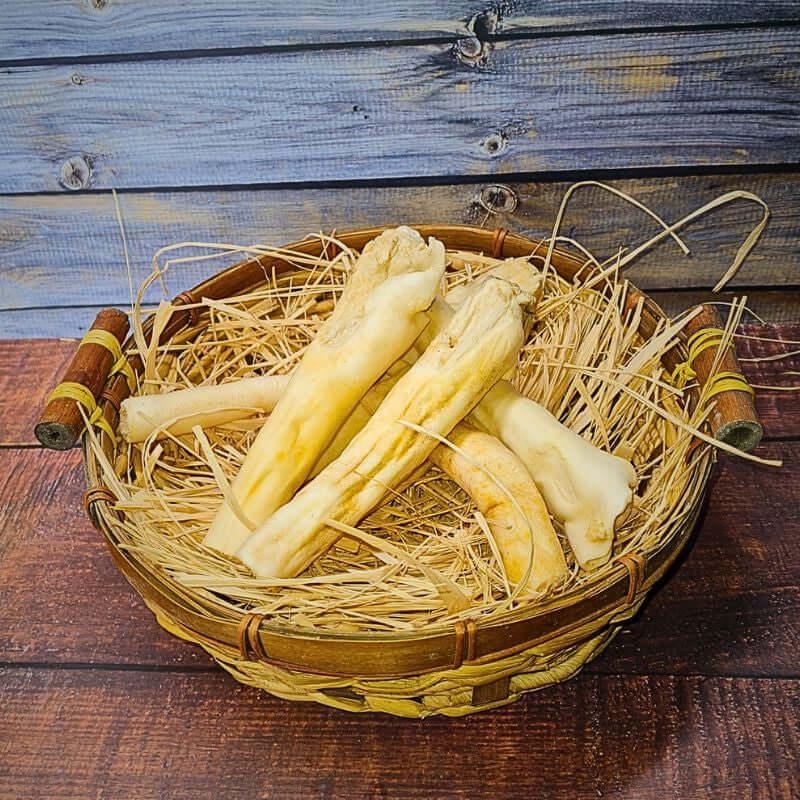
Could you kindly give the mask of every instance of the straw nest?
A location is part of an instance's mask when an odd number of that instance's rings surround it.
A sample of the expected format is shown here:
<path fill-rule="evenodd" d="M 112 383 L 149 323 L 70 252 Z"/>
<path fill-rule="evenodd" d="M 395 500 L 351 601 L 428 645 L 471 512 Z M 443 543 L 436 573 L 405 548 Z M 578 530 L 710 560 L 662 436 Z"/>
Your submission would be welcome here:
<path fill-rule="evenodd" d="M 568 579 L 547 596 L 521 595 L 508 581 L 489 530 L 468 497 L 436 468 L 431 465 L 362 522 L 357 535 L 345 537 L 303 574 L 293 579 L 257 579 L 246 567 L 203 546 L 202 540 L 264 417 L 254 415 L 241 421 L 181 436 L 152 437 L 140 446 L 118 441 L 110 459 L 95 440 L 89 444 L 121 513 L 107 516 L 121 549 L 130 551 L 144 566 L 166 578 L 182 598 L 221 602 L 233 611 L 253 611 L 297 628 L 342 632 L 408 631 L 451 625 L 460 618 L 485 619 L 520 613 L 607 576 L 613 562 L 588 575 L 578 568 L 562 536 L 570 569 Z M 672 383 L 660 360 L 686 321 L 664 322 L 646 342 L 638 333 L 642 304 L 628 303 L 629 284 L 620 274 L 623 254 L 602 265 L 574 242 L 596 269 L 592 280 L 570 285 L 550 268 L 547 250 L 533 254 L 532 261 L 546 271 L 546 282 L 535 325 L 522 352 L 514 381 L 520 391 L 543 405 L 569 427 L 599 447 L 632 460 L 639 478 L 633 504 L 618 526 L 613 555 L 652 552 L 685 525 L 686 510 L 703 487 L 695 463 L 708 457 L 708 443 L 689 451 L 706 412 Z M 260 375 L 290 373 L 337 300 L 356 255 L 339 243 L 335 256 L 318 258 L 281 249 L 185 244 L 156 255 L 156 269 L 138 295 L 172 264 L 240 254 L 274 254 L 293 265 L 293 271 L 264 275 L 264 282 L 246 295 L 203 301 L 199 323 L 160 345 L 158 339 L 174 308 L 165 301 L 154 312 L 153 336 L 143 335 L 141 302 L 134 306 L 134 338 L 145 365 L 135 393 L 154 393 Z M 448 253 L 447 288 L 472 280 L 499 262 L 485 255 L 452 251 Z M 549 243 L 564 241 L 554 233 Z"/>

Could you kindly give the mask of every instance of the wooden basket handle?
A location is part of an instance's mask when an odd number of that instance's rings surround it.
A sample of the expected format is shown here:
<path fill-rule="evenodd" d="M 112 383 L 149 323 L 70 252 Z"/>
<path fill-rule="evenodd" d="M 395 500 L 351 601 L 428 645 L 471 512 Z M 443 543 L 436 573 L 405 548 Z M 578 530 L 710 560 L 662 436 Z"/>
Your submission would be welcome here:
<path fill-rule="evenodd" d="M 63 451 L 75 445 L 84 430 L 84 415 L 103 430 L 111 431 L 110 425 L 97 404 L 106 383 L 112 372 L 124 372 L 130 369 L 120 351 L 129 329 L 128 316 L 118 309 L 109 308 L 100 311 L 88 332 L 80 344 L 62 380 L 49 396 L 41 418 L 34 430 L 36 437 L 43 446 Z"/>
<path fill-rule="evenodd" d="M 678 367 L 688 371 L 687 378 L 696 379 L 704 395 L 715 403 L 709 419 L 714 438 L 746 452 L 756 448 L 764 433 L 754 405 L 754 392 L 742 373 L 732 340 L 721 355 L 715 369 L 724 326 L 722 319 L 714 306 L 703 304 L 700 311 L 684 328 L 689 352 L 689 360 Z"/>

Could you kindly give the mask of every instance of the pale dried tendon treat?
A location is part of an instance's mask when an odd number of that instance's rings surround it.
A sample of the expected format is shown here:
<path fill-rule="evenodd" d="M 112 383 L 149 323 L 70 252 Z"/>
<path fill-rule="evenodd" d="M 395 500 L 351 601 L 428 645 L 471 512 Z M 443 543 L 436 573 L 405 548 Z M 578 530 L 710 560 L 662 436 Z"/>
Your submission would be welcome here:
<path fill-rule="evenodd" d="M 175 436 L 190 432 L 195 425 L 207 428 L 225 424 L 248 416 L 254 412 L 265 413 L 271 412 L 288 386 L 290 375 L 271 375 L 244 378 L 216 385 L 197 386 L 167 393 L 136 396 L 125 399 L 121 404 L 119 428 L 126 441 L 134 443 L 143 442 L 154 433 L 161 437 L 168 432 Z"/>
<path fill-rule="evenodd" d="M 542 594 L 552 590 L 566 579 L 568 571 L 563 552 L 541 494 L 520 459 L 495 437 L 472 428 L 462 422 L 455 426 L 445 441 L 433 450 L 429 459 L 466 492 L 486 522 L 489 536 L 494 540 L 508 579 L 515 589 L 524 581 L 521 590 Z M 410 353 L 392 368 L 365 396 L 345 426 L 365 425 L 387 394 L 411 364 Z M 335 459 L 340 452 L 333 445 L 325 455 L 326 463 Z M 345 438 L 337 436 L 336 444 Z"/>
<path fill-rule="evenodd" d="M 495 437 L 461 423 L 446 437 L 457 449 L 452 449 L 442 444 L 433 451 L 430 459 L 465 490 L 485 519 L 499 551 L 508 580 L 515 587 L 525 580 L 524 588 L 535 593 L 545 593 L 555 588 L 567 578 L 568 570 L 562 549 L 539 490 L 519 458 Z"/>
<path fill-rule="evenodd" d="M 612 550 L 616 520 L 630 505 L 636 480 L 635 470 L 629 461 L 601 450 L 561 424 L 544 407 L 521 395 L 508 381 L 500 381 L 469 417 L 481 428 L 496 436 L 514 452 L 526 466 L 554 516 L 564 524 L 565 533 L 578 563 L 584 570 L 591 570 L 607 562 Z"/>
<path fill-rule="evenodd" d="M 463 283 L 453 287 L 447 292 L 446 299 L 447 303 L 454 307 L 461 306 L 473 291 L 481 285 L 483 281 L 490 277 L 499 277 L 515 284 L 531 298 L 531 304 L 535 305 L 540 299 L 544 286 L 544 276 L 541 271 L 532 265 L 528 257 L 515 257 L 504 260 L 490 270 L 471 282 Z"/>
<path fill-rule="evenodd" d="M 347 525 L 355 525 L 383 500 L 384 496 L 422 464 L 436 446 L 438 440 L 413 428 L 409 424 L 445 436 L 474 406 L 485 393 L 515 362 L 524 339 L 521 304 L 529 299 L 513 285 L 498 278 L 487 282 L 468 300 L 410 370 L 397 382 L 365 427 L 346 447 L 343 453 L 261 526 L 235 554 L 260 577 L 290 577 L 300 573 L 335 542 L 341 533 L 327 526 L 328 518 Z"/>
<path fill-rule="evenodd" d="M 426 243 L 416 231 L 404 226 L 384 232 L 364 248 L 336 308 L 309 345 L 286 390 L 254 442 L 231 488 L 241 510 L 240 515 L 226 502 L 221 506 L 203 543 L 208 546 L 232 555 L 258 525 L 290 498 L 305 479 L 348 415 L 372 383 L 413 343 L 428 321 L 424 311 L 429 307 L 437 291 L 445 268 L 445 252 L 442 243 L 432 238 Z"/>

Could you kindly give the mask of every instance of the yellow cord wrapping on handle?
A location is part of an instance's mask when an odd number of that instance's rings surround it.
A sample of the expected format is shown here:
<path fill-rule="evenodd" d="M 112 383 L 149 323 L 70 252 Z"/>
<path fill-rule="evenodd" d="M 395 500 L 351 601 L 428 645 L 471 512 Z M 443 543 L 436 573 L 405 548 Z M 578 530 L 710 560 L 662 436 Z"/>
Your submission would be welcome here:
<path fill-rule="evenodd" d="M 121 372 L 125 375 L 130 391 L 133 392 L 136 387 L 136 382 L 134 373 L 124 354 L 122 353 L 121 346 L 117 338 L 113 334 L 108 331 L 100 329 L 94 329 L 87 332 L 79 344 L 94 344 L 102 346 L 111 352 L 115 360 L 109 373 L 109 377 Z"/>
<path fill-rule="evenodd" d="M 671 382 L 679 388 L 683 388 L 688 382 L 696 377 L 696 372 L 693 367 L 694 362 L 701 353 L 710 348 L 721 344 L 725 334 L 724 330 L 715 327 L 701 329 L 689 337 L 687 344 L 689 352 L 687 360 L 677 365 L 671 376 Z"/>
<path fill-rule="evenodd" d="M 710 377 L 705 386 L 704 395 L 707 401 L 719 394 L 729 391 L 741 391 L 746 392 L 752 396 L 755 396 L 755 391 L 749 384 L 741 373 L 729 371 L 717 373 Z"/>
<path fill-rule="evenodd" d="M 67 381 L 59 384 L 52 392 L 48 398 L 48 402 L 59 398 L 70 399 L 78 403 L 86 412 L 88 419 L 88 424 L 95 425 L 110 436 L 112 441 L 116 443 L 116 436 L 111 426 L 102 414 L 102 409 L 98 407 L 93 394 L 85 385 L 75 382 Z"/>

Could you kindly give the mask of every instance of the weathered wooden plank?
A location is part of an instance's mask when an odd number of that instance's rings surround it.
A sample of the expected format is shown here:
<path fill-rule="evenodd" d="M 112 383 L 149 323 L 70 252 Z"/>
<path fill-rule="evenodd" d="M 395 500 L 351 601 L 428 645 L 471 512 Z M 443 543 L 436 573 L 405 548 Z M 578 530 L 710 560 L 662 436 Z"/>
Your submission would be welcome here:
<path fill-rule="evenodd" d="M 800 557 L 795 543 L 800 535 L 800 444 L 794 442 L 763 445 L 762 454 L 785 459 L 783 471 L 753 466 L 740 460 L 725 459 L 710 497 L 709 507 L 691 552 L 647 610 L 588 671 L 612 672 L 771 676 L 797 674 L 796 652 L 800 643 Z M 98 534 L 84 516 L 80 502 L 85 485 L 78 451 L 55 453 L 32 449 L 0 449 L 0 583 L 4 588 L 3 626 L 0 635 L 0 662 L 69 664 L 88 663 L 208 667 L 210 661 L 196 648 L 174 639 L 157 627 L 155 621 L 115 569 Z"/>
<path fill-rule="evenodd" d="M 747 305 L 758 318 L 770 323 L 791 323 L 800 319 L 800 291 L 787 287 L 782 289 L 766 290 L 748 288 L 739 292 L 728 292 L 714 293 L 708 290 L 679 291 L 661 290 L 650 291 L 651 295 L 668 315 L 674 316 L 689 307 L 703 303 L 730 303 L 736 297 L 747 296 Z M 720 307 L 724 314 L 725 309 Z"/>
<path fill-rule="evenodd" d="M 86 486 L 79 450 L 60 452 L 31 449 L 0 449 L 0 583 L 3 587 L 3 625 L 0 634 L 0 662 L 109 663 L 182 666 L 209 666 L 210 662 L 198 648 L 188 646 L 164 633 L 112 563 L 98 532 L 92 527 L 82 509 L 82 496 Z"/>
<path fill-rule="evenodd" d="M 33 428 L 44 407 L 46 398 L 62 375 L 75 350 L 76 341 L 34 340 L 21 341 L 0 339 L 0 446 L 27 445 L 34 444 Z"/>
<path fill-rule="evenodd" d="M 165 0 L 156 7 L 132 1 L 64 3 L 53 0 L 38 0 L 33 3 L 9 5 L 0 34 L 0 50 L 3 60 L 57 58 L 134 53 L 332 43 L 419 40 L 468 35 L 473 28 L 483 35 L 570 32 L 613 28 L 634 29 L 727 24 L 767 23 L 800 19 L 800 12 L 794 0 L 774 0 L 756 4 L 738 0 L 715 2 L 662 1 L 623 4 L 601 0 L 582 2 L 575 0 L 520 0 L 511 4 L 471 0 L 421 0 L 375 3 L 370 0 L 353 0 L 345 11 L 336 4 L 319 0 L 298 5 L 284 0 L 259 5 L 239 0 L 221 2 Z"/>
<path fill-rule="evenodd" d="M 248 191 L 212 191 L 127 193 L 118 197 L 128 241 L 134 287 L 148 274 L 153 253 L 161 246 L 182 241 L 216 241 L 243 244 L 262 242 L 283 244 L 317 231 L 409 222 L 463 223 L 506 227 L 540 237 L 548 235 L 569 182 L 508 183 L 515 207 L 508 212 L 486 213 L 487 202 L 498 203 L 498 189 L 492 183 L 419 187 L 373 187 Z M 0 310 L 61 306 L 129 303 L 130 293 L 114 199 L 106 193 L 62 196 L 0 196 Z M 755 175 L 667 177 L 610 181 L 611 185 L 639 199 L 672 222 L 727 191 L 746 190 L 761 196 L 772 210 L 770 224 L 732 285 L 757 286 L 800 285 L 800 175 L 771 173 Z M 737 248 L 759 218 L 760 208 L 740 201 L 696 221 L 682 233 L 693 254 L 687 259 L 671 240 L 662 242 L 630 268 L 630 278 L 645 290 L 712 286 L 728 267 Z M 597 188 L 577 190 L 571 201 L 561 231 L 589 246 L 602 259 L 613 255 L 620 246 L 634 247 L 658 230 L 640 211 Z M 203 280 L 225 262 L 213 261 L 175 267 L 168 281 L 174 294 Z M 8 318 L 0 314 L 0 336 L 32 335 L 10 328 Z M 37 313 L 30 318 L 34 327 L 43 323 Z M 157 285 L 147 298 L 158 300 Z M 36 329 L 33 335 L 47 335 L 44 329 Z"/>
<path fill-rule="evenodd" d="M 240 55 L 221 59 L 204 58 L 6 68 L 0 100 L 0 135 L 6 155 L 0 162 L 0 192 L 24 192 L 78 188 L 184 186 L 265 183 L 695 164 L 779 163 L 792 161 L 800 140 L 800 119 L 795 101 L 800 83 L 800 53 L 794 28 L 689 33 L 501 41 L 486 50 L 484 64 L 463 63 L 449 44 Z"/>
<path fill-rule="evenodd" d="M 229 676 L 95 671 L 10 670 L 0 673 L 5 697 L 0 713 L 0 740 L 5 742 L 0 797 L 42 797 L 82 800 L 90 797 L 297 798 L 497 798 L 536 796 L 582 800 L 604 798 L 754 800 L 796 797 L 800 790 L 797 716 L 800 688 L 797 681 L 777 680 L 580 677 L 509 706 L 466 719 L 431 718 L 422 723 L 376 715 L 352 715 L 311 704 L 291 704 L 234 684 Z"/>
<path fill-rule="evenodd" d="M 0 446 L 29 445 L 37 444 L 32 432 L 48 394 L 57 382 L 77 344 L 75 340 L 35 340 L 0 340 Z M 766 438 L 771 439 L 800 435 L 800 392 L 759 389 L 757 396 L 757 407 L 764 426 Z M 737 342 L 738 354 L 744 359 L 769 357 L 798 348 L 800 340 L 800 324 L 747 326 L 743 331 L 749 335 L 783 340 L 787 344 L 741 338 Z M 786 372 L 800 372 L 800 356 L 784 359 L 755 362 L 743 360 L 743 369 L 751 382 L 760 386 L 787 387 L 798 384 L 796 377 Z"/>

